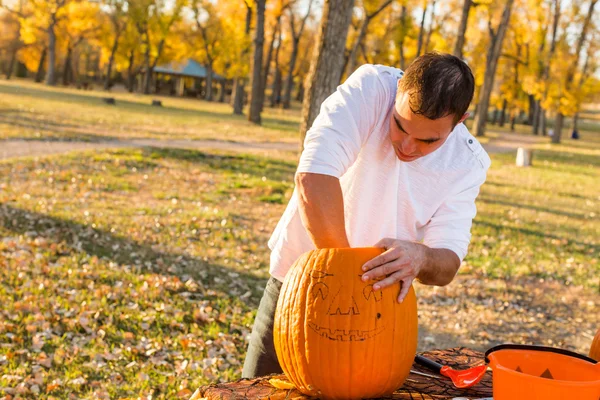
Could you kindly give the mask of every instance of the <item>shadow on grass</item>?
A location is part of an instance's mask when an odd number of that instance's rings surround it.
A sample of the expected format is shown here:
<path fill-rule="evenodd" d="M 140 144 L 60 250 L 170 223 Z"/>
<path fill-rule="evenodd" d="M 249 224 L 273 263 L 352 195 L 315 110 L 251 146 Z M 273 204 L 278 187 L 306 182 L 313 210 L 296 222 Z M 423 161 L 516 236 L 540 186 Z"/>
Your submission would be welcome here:
<path fill-rule="evenodd" d="M 587 243 L 551 234 L 551 233 L 537 231 L 532 229 L 522 228 L 511 226 L 507 226 L 479 220 L 473 220 L 473 225 L 477 225 L 491 228 L 497 231 L 501 231 L 506 230 L 511 231 L 511 237 L 516 234 L 520 234 L 542 238 L 552 239 L 560 241 L 566 241 L 568 246 L 576 246 L 577 251 L 574 249 L 570 251 L 587 255 L 600 253 L 600 245 L 592 243 Z"/>
<path fill-rule="evenodd" d="M 250 273 L 208 262 L 183 254 L 158 250 L 150 243 L 141 243 L 75 222 L 23 209 L 0 203 L 0 226 L 9 231 L 19 234 L 25 234 L 33 232 L 57 242 L 63 242 L 74 252 L 81 251 L 93 256 L 112 261 L 119 264 L 145 266 L 150 265 L 149 272 L 176 275 L 189 275 L 197 278 L 202 275 L 202 271 L 211 277 L 218 277 L 225 281 L 224 287 L 220 288 L 227 294 L 230 288 L 227 282 L 230 273 L 235 272 L 240 280 L 249 286 L 255 294 L 248 299 L 256 306 L 261 295 L 255 292 L 256 285 L 265 285 L 265 279 Z M 177 273 L 168 272 L 169 266 L 174 266 L 178 269 Z"/>
<path fill-rule="evenodd" d="M 14 86 L 4 85 L 0 84 L 0 95 L 7 94 L 38 99 L 49 102 L 83 104 L 91 106 L 103 106 L 108 110 L 113 109 L 121 111 L 135 112 L 145 114 L 195 117 L 199 117 L 213 121 L 236 120 L 242 122 L 246 122 L 246 116 L 238 116 L 228 111 L 193 109 L 182 108 L 166 105 L 159 107 L 151 106 L 152 95 L 145 95 L 142 99 L 146 99 L 147 103 L 140 102 L 116 98 L 116 105 L 109 105 L 103 102 L 103 97 L 111 97 L 110 93 L 93 92 L 94 94 L 90 95 L 76 94 L 78 93 L 38 89 L 32 87 Z M 263 117 L 264 127 L 268 129 L 290 131 L 297 131 L 299 126 L 299 122 L 285 119 L 280 119 L 273 117 Z M 193 102 L 204 102 L 204 100 L 194 99 L 184 99 Z"/>
<path fill-rule="evenodd" d="M 596 167 L 600 166 L 600 157 L 596 155 L 584 154 L 566 151 L 550 150 L 543 149 L 545 150 L 538 150 L 534 152 L 533 161 L 534 165 L 536 165 L 536 160 L 541 162 L 545 161 L 576 166 L 589 167 Z M 538 162 L 537 165 L 544 169 L 546 166 Z M 582 174 L 587 173 L 582 171 Z"/>
<path fill-rule="evenodd" d="M 258 177 L 267 177 L 268 179 L 280 181 L 293 181 L 294 174 L 296 169 L 296 163 L 286 161 L 245 154 L 237 155 L 218 155 L 196 150 L 186 149 L 151 147 L 143 148 L 144 156 L 153 159 L 171 158 L 172 159 L 186 161 L 205 165 L 213 169 L 235 173 L 246 174 Z"/>
<path fill-rule="evenodd" d="M 262 120 L 264 128 L 276 130 L 295 132 L 299 131 L 300 122 L 292 120 L 279 119 L 271 117 L 263 117 Z"/>
<path fill-rule="evenodd" d="M 505 206 L 525 209 L 553 214 L 560 216 L 565 216 L 571 218 L 582 220 L 586 220 L 585 214 L 579 213 L 570 212 L 559 210 L 538 206 L 527 204 L 512 202 L 504 200 L 498 199 L 498 195 L 494 195 L 494 197 L 488 197 L 484 195 L 478 195 L 477 201 L 492 205 L 496 204 Z"/>
<path fill-rule="evenodd" d="M 118 140 L 118 137 L 94 133 L 91 132 L 87 133 L 87 127 L 80 125 L 51 121 L 29 117 L 18 110 L 3 110 L 0 114 L 0 125 L 5 125 L 11 127 L 20 128 L 37 132 L 41 135 L 38 137 L 25 136 L 21 137 L 11 137 L 0 140 L 14 140 L 37 141 L 41 140 L 48 141 L 70 142 L 71 141 L 97 142 Z"/>
<path fill-rule="evenodd" d="M 521 190 L 525 189 L 520 185 L 508 183 L 503 183 L 494 181 L 486 180 L 484 186 L 492 186 L 502 188 L 518 188 Z M 587 200 L 595 200 L 595 196 L 585 196 L 577 193 L 561 192 L 552 192 L 557 195 L 564 197 L 568 197 L 576 199 Z M 528 187 L 527 190 L 530 191 L 544 191 L 543 189 Z M 481 195 L 476 199 L 480 199 L 482 195 Z"/>

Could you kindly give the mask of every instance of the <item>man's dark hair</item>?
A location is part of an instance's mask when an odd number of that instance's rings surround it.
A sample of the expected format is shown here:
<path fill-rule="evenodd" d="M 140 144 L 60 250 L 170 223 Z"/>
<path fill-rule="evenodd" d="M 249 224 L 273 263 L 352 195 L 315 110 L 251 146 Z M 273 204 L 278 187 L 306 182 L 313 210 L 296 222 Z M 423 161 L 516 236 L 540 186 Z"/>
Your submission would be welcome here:
<path fill-rule="evenodd" d="M 410 107 L 413 112 L 430 119 L 437 119 L 449 115 L 455 115 L 454 123 L 457 123 L 467 110 L 473 98 L 474 90 L 474 78 L 471 70 L 467 64 L 456 56 L 434 52 L 430 52 L 416 58 L 409 66 L 400 80 L 399 87 L 400 91 L 408 94 Z"/>

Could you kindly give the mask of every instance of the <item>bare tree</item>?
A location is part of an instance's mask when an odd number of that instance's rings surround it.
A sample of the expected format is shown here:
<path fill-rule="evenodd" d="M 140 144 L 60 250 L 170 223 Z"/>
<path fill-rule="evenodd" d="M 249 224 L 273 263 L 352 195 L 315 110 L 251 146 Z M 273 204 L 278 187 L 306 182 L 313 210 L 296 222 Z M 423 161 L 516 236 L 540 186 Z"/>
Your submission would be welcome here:
<path fill-rule="evenodd" d="M 364 41 L 368 31 L 368 27 L 372 20 L 382 11 L 392 3 L 392 0 L 386 0 L 374 11 L 370 13 L 368 12 L 363 3 L 363 9 L 364 17 L 360 26 L 359 34 L 357 38 L 354 43 L 348 59 L 348 64 L 346 68 L 346 73 L 348 77 L 354 70 L 357 60 L 358 49 Z"/>
<path fill-rule="evenodd" d="M 282 33 L 280 28 L 278 35 L 277 42 L 278 44 L 275 53 L 275 73 L 274 77 L 273 88 L 271 96 L 270 106 L 273 107 L 281 103 L 281 98 L 282 78 L 281 69 L 279 65 L 279 57 L 281 46 Z"/>
<path fill-rule="evenodd" d="M 205 63 L 206 71 L 205 101 L 213 101 L 213 72 L 214 64 L 218 56 L 218 40 L 222 35 L 222 27 L 220 22 L 216 16 L 212 7 L 211 3 L 200 4 L 196 1 L 191 1 L 191 7 L 194 14 L 194 18 L 197 30 L 200 34 L 203 48 L 206 55 Z M 201 12 L 204 11 L 208 13 L 208 19 Z"/>
<path fill-rule="evenodd" d="M 457 57 L 462 58 L 462 50 L 464 46 L 466 30 L 467 30 L 469 13 L 473 2 L 472 0 L 464 0 L 460 23 L 454 50 L 453 54 Z"/>
<path fill-rule="evenodd" d="M 428 1 L 430 0 L 424 0 L 423 6 L 423 10 L 421 20 L 419 33 L 418 40 L 416 56 L 417 57 L 421 55 L 421 53 L 423 42 L 426 15 L 428 8 Z"/>
<path fill-rule="evenodd" d="M 486 61 L 486 66 L 483 86 L 480 91 L 478 106 L 473 125 L 474 129 L 474 133 L 478 136 L 484 136 L 490 97 L 493 87 L 495 75 L 499 57 L 501 53 L 504 37 L 509 23 L 512 7 L 514 0 L 507 0 L 505 5 L 500 23 L 495 31 L 492 26 L 491 15 L 488 20 L 488 26 L 490 38 L 490 43 Z"/>
<path fill-rule="evenodd" d="M 13 72 L 19 50 L 25 46 L 21 38 L 21 19 L 27 17 L 24 13 L 23 0 L 19 0 L 19 6 L 17 11 L 4 4 L 4 6 L 0 0 L 0 7 L 9 12 L 1 16 L 2 19 L 0 23 L 4 25 L 6 29 L 14 32 L 14 36 L 10 37 L 2 37 L 0 40 L 0 49 L 2 47 L 8 51 L 9 55 L 9 63 L 6 72 L 6 79 L 10 80 Z"/>
<path fill-rule="evenodd" d="M 317 116 L 322 102 L 332 93 L 340 82 L 342 67 L 344 60 L 344 50 L 353 9 L 354 0 L 324 0 L 323 14 L 316 43 L 313 54 L 313 58 L 309 72 L 305 82 L 305 97 L 303 103 L 300 131 L 301 146 L 303 146 L 305 135 Z"/>
<path fill-rule="evenodd" d="M 43 80 L 44 76 L 44 68 L 47 52 L 47 47 L 43 47 L 40 57 L 40 62 L 39 60 L 38 66 L 35 77 L 35 82 L 40 82 Z"/>
<path fill-rule="evenodd" d="M 575 53 L 575 60 L 570 64 L 565 77 L 565 90 L 570 90 L 573 84 L 576 70 L 579 64 L 583 46 L 585 42 L 588 31 L 594 11 L 594 8 L 598 0 L 592 0 L 591 2 L 580 34 Z M 554 133 L 552 137 L 552 143 L 560 143 L 564 118 L 564 114 L 559 110 L 555 118 Z"/>
<path fill-rule="evenodd" d="M 300 39 L 304 30 L 306 21 L 310 15 L 313 0 L 309 0 L 308 10 L 300 22 L 298 29 L 296 31 L 296 21 L 293 8 L 289 9 L 290 30 L 292 37 L 292 49 L 286 81 L 282 105 L 284 109 L 289 109 L 291 102 L 291 94 L 293 85 L 294 71 L 297 59 Z"/>
<path fill-rule="evenodd" d="M 256 21 L 254 41 L 254 53 L 252 66 L 251 85 L 252 86 L 250 102 L 250 109 L 248 117 L 248 120 L 257 124 L 261 124 L 261 112 L 262 106 L 261 101 L 263 100 L 260 94 L 262 83 L 262 78 L 261 76 L 264 40 L 264 27 L 266 0 L 255 0 L 256 8 Z"/>
<path fill-rule="evenodd" d="M 116 53 L 118 48 L 120 36 L 125 29 L 127 23 L 124 0 L 110 0 L 107 4 L 112 7 L 112 9 L 109 17 L 113 28 L 114 35 L 115 35 L 107 67 L 104 85 L 104 90 L 109 90 L 111 86 L 111 80 L 112 70 Z"/>
<path fill-rule="evenodd" d="M 144 93 L 149 95 L 154 70 L 162 54 L 166 40 L 173 25 L 179 17 L 184 4 L 181 0 L 176 0 L 171 10 L 171 14 L 169 18 L 163 18 L 163 14 L 166 10 L 165 4 L 154 0 L 142 2 L 129 2 L 129 10 L 133 12 L 132 17 L 139 34 L 142 39 L 142 43 L 144 47 L 144 67 L 145 71 L 144 80 Z M 154 20 L 158 27 L 158 43 L 154 51 L 152 49 L 153 38 L 151 36 L 155 30 L 150 28 Z"/>
<path fill-rule="evenodd" d="M 407 9 L 406 5 L 403 3 L 401 7 L 400 26 L 399 39 L 398 43 L 399 53 L 399 65 L 400 69 L 404 70 L 406 62 L 404 52 L 404 42 L 407 35 L 408 30 L 408 26 Z"/>
<path fill-rule="evenodd" d="M 282 36 L 280 35 L 281 29 L 281 21 L 282 13 L 278 13 L 275 20 L 275 23 L 272 30 L 270 44 L 267 53 L 267 57 L 265 63 L 263 67 L 263 72 L 261 80 L 261 91 L 260 91 L 262 99 L 261 104 L 264 108 L 264 97 L 267 84 L 268 77 L 270 73 L 270 69 L 273 56 L 273 52 L 277 39 L 277 35 Z M 261 112 L 263 109 L 261 107 Z M 279 48 L 279 41 L 278 46 Z"/>
<path fill-rule="evenodd" d="M 546 55 L 545 60 L 541 66 L 541 76 L 540 78 L 542 82 L 547 83 L 550 73 L 550 64 L 556 48 L 557 39 L 558 25 L 561 13 L 561 0 L 553 0 L 554 4 L 552 30 L 552 37 L 549 51 Z M 538 135 L 542 122 L 545 122 L 545 113 L 541 106 L 541 99 L 538 99 L 536 103 L 536 109 L 534 113 L 534 119 L 532 129 L 534 134 Z M 546 83 L 542 99 L 547 97 L 548 92 L 548 86 Z M 542 50 L 545 46 L 545 40 L 543 40 L 539 50 Z M 545 123 L 541 133 L 545 134 Z M 544 36 L 545 38 L 545 31 Z"/>
<path fill-rule="evenodd" d="M 245 77 L 235 77 L 234 84 L 232 96 L 232 101 L 233 113 L 237 115 L 243 115 L 243 110 L 245 87 Z M 243 1 L 246 7 L 245 35 L 247 36 L 250 34 L 250 30 L 252 17 L 252 7 L 247 1 Z M 241 58 L 246 58 L 249 52 L 249 48 L 245 47 L 242 51 Z"/>
<path fill-rule="evenodd" d="M 68 0 L 59 0 L 49 7 L 50 12 L 49 21 L 47 28 L 48 40 L 48 70 L 46 76 L 46 84 L 50 86 L 56 85 L 56 26 L 60 20 L 59 15 L 59 11 L 66 5 Z"/>

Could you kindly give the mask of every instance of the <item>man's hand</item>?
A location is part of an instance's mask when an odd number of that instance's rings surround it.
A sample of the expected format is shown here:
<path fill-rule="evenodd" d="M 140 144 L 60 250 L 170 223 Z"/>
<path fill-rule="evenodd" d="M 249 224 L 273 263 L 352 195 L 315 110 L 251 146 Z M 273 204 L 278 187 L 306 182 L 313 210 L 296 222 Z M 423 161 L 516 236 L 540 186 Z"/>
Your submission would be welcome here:
<path fill-rule="evenodd" d="M 373 289 L 378 290 L 392 285 L 401 281 L 401 290 L 398 298 L 398 302 L 402 302 L 411 287 L 413 280 L 417 278 L 420 272 L 424 269 L 427 264 L 427 253 L 428 247 L 422 244 L 408 241 L 386 238 L 378 242 L 375 247 L 383 247 L 386 251 L 364 264 L 362 268 L 365 272 L 362 277 L 363 282 L 374 279 L 385 278 L 374 284 Z"/>

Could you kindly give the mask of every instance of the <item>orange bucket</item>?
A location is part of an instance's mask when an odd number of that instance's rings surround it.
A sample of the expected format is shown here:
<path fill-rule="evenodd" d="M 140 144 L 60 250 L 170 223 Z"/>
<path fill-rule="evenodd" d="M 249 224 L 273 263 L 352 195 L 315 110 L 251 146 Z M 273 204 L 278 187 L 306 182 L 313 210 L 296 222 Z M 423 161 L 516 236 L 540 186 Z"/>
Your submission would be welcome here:
<path fill-rule="evenodd" d="M 493 371 L 493 400 L 600 400 L 600 363 L 588 357 L 566 350 L 540 346 L 517 345 L 505 344 L 489 349 L 486 353 L 486 360 L 490 365 Z"/>

